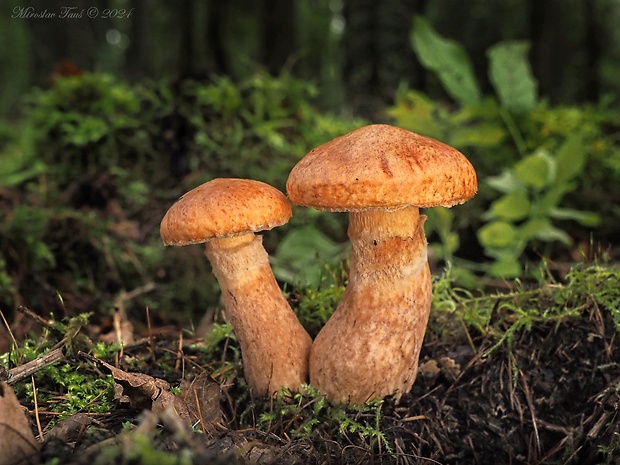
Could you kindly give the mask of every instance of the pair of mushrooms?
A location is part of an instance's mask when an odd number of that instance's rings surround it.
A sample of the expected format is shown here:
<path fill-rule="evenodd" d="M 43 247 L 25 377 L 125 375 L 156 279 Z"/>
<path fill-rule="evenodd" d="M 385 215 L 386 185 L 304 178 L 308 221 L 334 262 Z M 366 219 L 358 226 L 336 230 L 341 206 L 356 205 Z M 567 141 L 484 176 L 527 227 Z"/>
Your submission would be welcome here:
<path fill-rule="evenodd" d="M 206 244 L 206 254 L 220 285 L 227 313 L 241 346 L 245 377 L 250 387 L 259 395 L 271 395 L 283 386 L 297 392 L 307 380 L 332 402 L 360 404 L 372 399 L 393 395 L 397 398 L 409 391 L 416 377 L 418 360 L 429 315 L 432 289 L 423 224 L 426 217 L 419 214 L 419 208 L 460 204 L 477 192 L 476 173 L 469 161 L 456 149 L 430 138 L 388 125 L 376 124 L 360 128 L 313 149 L 293 168 L 286 185 L 289 199 L 296 204 L 325 210 L 350 212 L 348 232 L 352 247 L 348 285 L 336 310 L 313 342 L 284 298 L 271 270 L 260 236 L 253 233 L 287 223 L 292 214 L 290 203 L 281 192 L 262 182 L 239 179 L 214 179 L 190 191 L 169 209 L 161 224 L 161 237 L 166 245 Z"/>

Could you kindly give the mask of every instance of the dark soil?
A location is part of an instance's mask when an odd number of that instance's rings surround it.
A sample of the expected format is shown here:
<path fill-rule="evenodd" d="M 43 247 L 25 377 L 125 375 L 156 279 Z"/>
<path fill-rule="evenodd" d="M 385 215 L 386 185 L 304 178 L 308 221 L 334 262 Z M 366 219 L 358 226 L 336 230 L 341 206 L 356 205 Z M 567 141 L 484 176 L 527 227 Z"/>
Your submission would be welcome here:
<path fill-rule="evenodd" d="M 226 387 L 221 404 L 223 422 L 207 434 L 193 434 L 186 438 L 161 418 L 149 421 L 166 425 L 153 439 L 158 449 L 170 451 L 193 450 L 191 463 L 336 464 L 620 464 L 620 350 L 613 322 L 594 307 L 581 318 L 566 320 L 557 325 L 540 325 L 521 331 L 511 343 L 502 345 L 489 352 L 493 344 L 484 336 L 476 336 L 469 342 L 462 332 L 455 331 L 451 340 L 439 339 L 428 341 L 423 350 L 420 373 L 412 391 L 397 402 L 389 398 L 383 403 L 380 428 L 391 451 L 386 450 L 380 441 L 370 445 L 355 434 L 346 434 L 337 438 L 321 433 L 312 440 L 292 440 L 284 426 L 264 431 L 241 424 L 239 414 L 248 399 L 235 399 L 235 387 Z M 107 443 L 118 447 L 122 422 L 144 425 L 144 413 L 119 407 L 112 415 L 86 421 L 75 438 L 47 438 L 42 454 L 43 459 L 59 458 L 62 463 L 144 463 L 131 458 L 105 457 Z"/>
<path fill-rule="evenodd" d="M 422 464 L 429 458 L 444 464 L 521 464 L 554 463 L 569 464 L 620 463 L 620 350 L 611 319 L 604 318 L 594 309 L 587 318 L 567 321 L 557 327 L 541 326 L 522 332 L 511 347 L 501 347 L 485 357 L 485 351 L 489 345 L 483 339 L 475 342 L 482 347 L 472 356 L 460 346 L 449 343 L 426 346 L 424 357 L 436 359 L 448 356 L 463 368 L 455 377 L 444 369 L 435 381 L 419 378 L 410 394 L 403 398 L 398 406 L 390 401 L 385 411 L 385 431 L 401 445 L 403 451 Z M 616 456 L 612 459 L 603 450 L 614 446 Z M 419 417 L 416 421 L 406 422 L 406 417 Z"/>

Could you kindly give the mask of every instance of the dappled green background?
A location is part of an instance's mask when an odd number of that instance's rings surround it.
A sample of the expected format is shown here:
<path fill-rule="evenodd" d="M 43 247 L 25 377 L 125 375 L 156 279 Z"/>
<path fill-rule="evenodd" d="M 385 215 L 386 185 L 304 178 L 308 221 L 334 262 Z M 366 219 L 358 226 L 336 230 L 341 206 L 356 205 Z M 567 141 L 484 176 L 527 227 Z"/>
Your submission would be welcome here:
<path fill-rule="evenodd" d="M 64 59 L 72 60 L 80 69 L 107 73 L 129 80 L 189 77 L 204 78 L 214 73 L 240 80 L 260 69 L 273 75 L 286 71 L 320 85 L 319 101 L 326 107 L 338 110 L 349 108 L 367 113 L 377 111 L 393 101 L 394 91 L 403 83 L 437 97 L 445 97 L 445 91 L 433 74 L 426 71 L 410 46 L 410 34 L 414 15 L 424 15 L 442 35 L 463 44 L 471 58 L 475 75 L 485 94 L 493 91 L 487 72 L 487 50 L 503 40 L 526 40 L 531 44 L 528 55 L 542 95 L 554 103 L 594 102 L 608 94 L 617 95 L 619 90 L 620 40 L 617 25 L 620 18 L 619 0 L 472 0 L 465 2 L 458 0 L 365 0 L 353 1 L 331 0 L 231 0 L 226 2 L 187 0 L 172 3 L 161 0 L 76 0 L 70 4 L 84 17 L 73 19 L 15 19 L 21 8 L 32 7 L 37 14 L 47 11 L 60 15 L 65 3 L 60 0 L 47 0 L 44 5 L 32 0 L 7 0 L 0 9 L 0 36 L 5 47 L 0 52 L 0 82 L 0 110 L 5 111 L 15 105 L 20 96 L 34 85 L 45 85 Z M 94 20 L 87 17 L 88 7 L 99 12 Z M 112 9 L 114 17 L 104 18 L 105 9 Z"/>
<path fill-rule="evenodd" d="M 290 168 L 311 148 L 366 123 L 388 122 L 447 142 L 465 153 L 478 170 L 480 193 L 463 207 L 428 210 L 427 232 L 435 271 L 449 263 L 461 286 L 480 288 L 504 279 L 536 277 L 542 260 L 558 274 L 574 260 L 615 259 L 620 221 L 620 114 L 618 109 L 620 52 L 620 4 L 617 0 L 507 1 L 277 1 L 185 2 L 95 0 L 75 3 L 77 10 L 116 8 L 115 18 L 16 18 L 28 2 L 2 4 L 0 32 L 7 46 L 1 51 L 0 122 L 0 310 L 13 318 L 13 309 L 24 304 L 42 313 L 69 314 L 91 311 L 105 317 L 121 305 L 139 322 L 147 307 L 158 322 L 199 317 L 218 301 L 217 286 L 200 247 L 164 248 L 159 239 L 158 223 L 169 206 L 185 191 L 216 176 L 257 178 L 283 190 Z M 276 275 L 293 299 L 346 279 L 346 216 L 297 208 L 290 224 L 264 235 Z M 34 12 L 61 12 L 62 2 L 49 1 L 44 8 L 31 2 Z"/>

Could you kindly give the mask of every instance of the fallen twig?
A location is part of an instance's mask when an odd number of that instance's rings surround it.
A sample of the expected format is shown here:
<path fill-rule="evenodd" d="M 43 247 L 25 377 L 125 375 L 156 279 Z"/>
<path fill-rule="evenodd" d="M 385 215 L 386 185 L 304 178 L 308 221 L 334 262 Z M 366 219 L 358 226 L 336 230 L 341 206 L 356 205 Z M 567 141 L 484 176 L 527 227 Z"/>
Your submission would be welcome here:
<path fill-rule="evenodd" d="M 11 369 L 5 372 L 4 375 L 0 371 L 0 381 L 5 381 L 10 385 L 14 384 L 28 377 L 46 367 L 62 361 L 64 358 L 64 354 L 60 348 L 52 350 L 48 353 L 41 356 L 34 360 L 17 367 Z M 5 377 L 7 379 L 1 379 Z"/>
<path fill-rule="evenodd" d="M 62 332 L 57 328 L 48 320 L 47 320 L 28 308 L 24 306 L 18 306 L 17 309 L 19 312 L 27 316 L 37 322 L 41 326 L 51 331 L 62 335 Z"/>

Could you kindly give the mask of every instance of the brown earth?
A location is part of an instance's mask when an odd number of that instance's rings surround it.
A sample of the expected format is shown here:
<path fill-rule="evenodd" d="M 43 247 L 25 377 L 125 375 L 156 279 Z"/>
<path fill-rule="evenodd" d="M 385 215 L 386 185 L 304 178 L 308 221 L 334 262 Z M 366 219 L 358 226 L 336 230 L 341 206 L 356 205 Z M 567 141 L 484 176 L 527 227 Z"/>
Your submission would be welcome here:
<path fill-rule="evenodd" d="M 397 403 L 387 398 L 382 407 L 380 428 L 386 440 L 373 442 L 349 432 L 333 438 L 326 429 L 311 440 L 292 439 L 285 423 L 274 424 L 267 432 L 240 423 L 240 413 L 248 399 L 236 398 L 237 387 L 223 388 L 220 406 L 221 422 L 206 434 L 191 433 L 164 416 L 150 418 L 137 410 L 120 407 L 110 415 L 96 418 L 77 417 L 74 435 L 48 435 L 42 449 L 43 459 L 57 458 L 63 463 L 151 463 L 137 457 L 107 459 L 104 452 L 108 445 L 128 444 L 130 436 L 119 434 L 122 422 L 128 421 L 147 432 L 158 449 L 172 451 L 190 450 L 194 453 L 187 463 L 296 464 L 589 464 L 620 464 L 620 349 L 612 320 L 593 306 L 582 318 L 566 320 L 557 325 L 540 325 L 518 332 L 513 341 L 491 350 L 491 340 L 483 335 L 468 339 L 458 330 L 451 340 L 431 338 L 423 348 L 420 373 L 412 391 Z M 156 350 L 173 350 L 169 340 Z M 270 406 L 254 407 L 257 415 Z"/>

